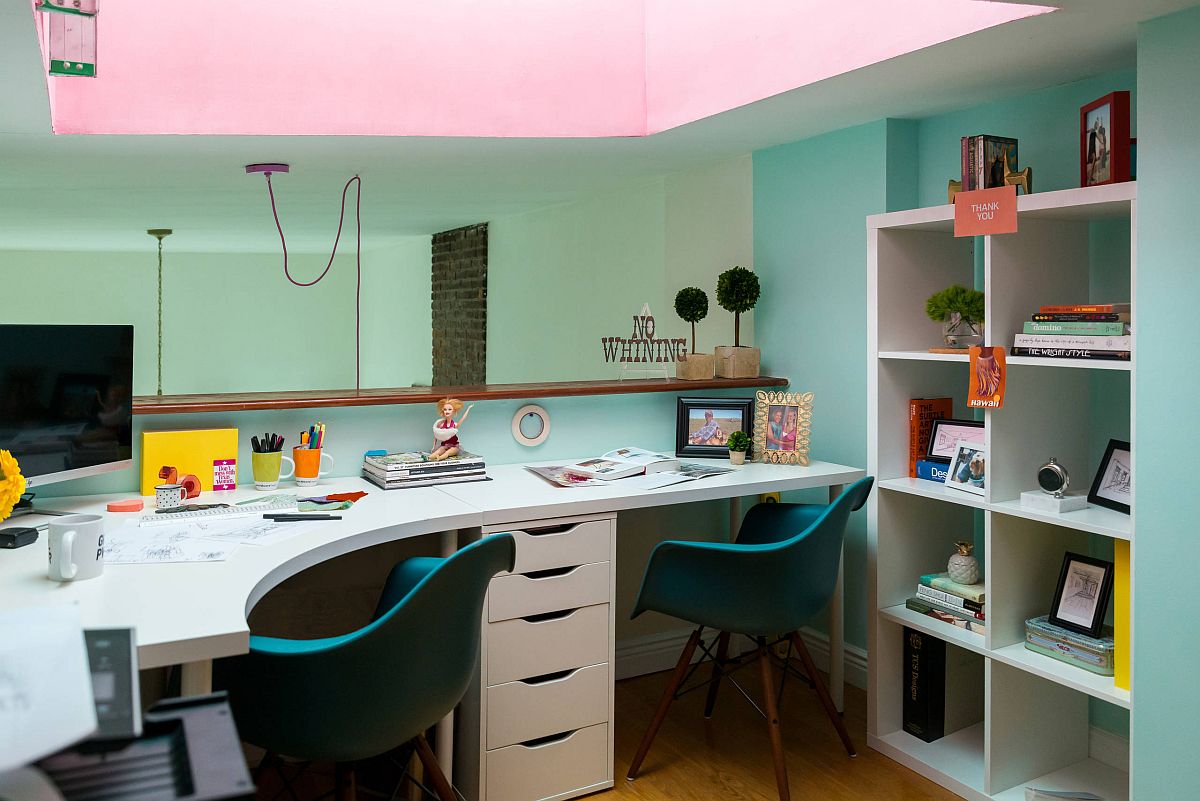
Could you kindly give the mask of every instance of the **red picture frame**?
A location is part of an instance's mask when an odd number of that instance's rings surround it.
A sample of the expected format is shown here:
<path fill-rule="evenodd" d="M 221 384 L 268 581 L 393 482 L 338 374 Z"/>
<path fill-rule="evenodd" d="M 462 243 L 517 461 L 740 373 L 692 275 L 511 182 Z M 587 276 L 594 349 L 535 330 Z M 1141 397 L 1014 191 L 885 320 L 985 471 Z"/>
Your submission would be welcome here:
<path fill-rule="evenodd" d="M 1117 91 L 1104 96 L 1080 108 L 1080 185 L 1084 187 L 1130 181 L 1130 94 L 1126 91 Z"/>

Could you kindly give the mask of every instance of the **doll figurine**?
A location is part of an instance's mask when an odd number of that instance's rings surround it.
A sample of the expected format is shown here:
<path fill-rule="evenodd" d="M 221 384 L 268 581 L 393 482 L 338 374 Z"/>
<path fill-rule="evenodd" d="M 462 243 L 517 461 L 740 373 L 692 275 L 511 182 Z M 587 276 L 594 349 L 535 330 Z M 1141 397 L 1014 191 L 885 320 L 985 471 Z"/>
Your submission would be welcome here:
<path fill-rule="evenodd" d="M 443 398 L 438 404 L 441 417 L 433 426 L 434 444 L 431 454 L 431 460 L 438 461 L 453 457 L 459 453 L 461 445 L 458 436 L 459 428 L 466 420 L 473 405 L 469 406 L 457 422 L 453 419 L 455 414 L 463 409 L 463 404 L 460 400 L 453 398 Z"/>

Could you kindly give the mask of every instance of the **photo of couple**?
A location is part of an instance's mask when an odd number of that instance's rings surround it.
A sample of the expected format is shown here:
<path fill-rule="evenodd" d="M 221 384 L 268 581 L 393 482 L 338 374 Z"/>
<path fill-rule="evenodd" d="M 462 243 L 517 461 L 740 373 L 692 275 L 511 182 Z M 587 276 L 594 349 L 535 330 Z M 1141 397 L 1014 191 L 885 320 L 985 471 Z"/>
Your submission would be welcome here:
<path fill-rule="evenodd" d="M 768 423 L 766 431 L 766 449 L 777 451 L 796 451 L 797 443 L 799 408 L 795 406 L 781 405 L 770 405 L 768 412 Z"/>

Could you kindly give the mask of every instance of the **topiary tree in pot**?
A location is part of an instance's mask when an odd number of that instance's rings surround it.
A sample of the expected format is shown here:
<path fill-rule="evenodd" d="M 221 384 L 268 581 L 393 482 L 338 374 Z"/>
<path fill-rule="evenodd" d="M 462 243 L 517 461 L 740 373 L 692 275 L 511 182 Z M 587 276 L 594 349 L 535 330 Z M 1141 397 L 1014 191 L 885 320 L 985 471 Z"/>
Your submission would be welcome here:
<path fill-rule="evenodd" d="M 674 304 L 676 314 L 684 321 L 690 323 L 692 335 L 691 352 L 678 361 L 676 367 L 676 378 L 688 380 L 703 380 L 713 378 L 715 371 L 715 357 L 711 354 L 701 354 L 696 352 L 696 323 L 707 316 L 709 305 L 708 295 L 699 287 L 685 287 L 676 294 Z"/>
<path fill-rule="evenodd" d="M 718 305 L 735 315 L 734 346 L 719 346 L 716 351 L 718 376 L 729 378 L 757 377 L 759 373 L 760 354 L 757 348 L 744 347 L 740 345 L 740 315 L 753 309 L 760 298 L 760 285 L 756 273 L 736 265 L 719 275 L 716 294 Z"/>

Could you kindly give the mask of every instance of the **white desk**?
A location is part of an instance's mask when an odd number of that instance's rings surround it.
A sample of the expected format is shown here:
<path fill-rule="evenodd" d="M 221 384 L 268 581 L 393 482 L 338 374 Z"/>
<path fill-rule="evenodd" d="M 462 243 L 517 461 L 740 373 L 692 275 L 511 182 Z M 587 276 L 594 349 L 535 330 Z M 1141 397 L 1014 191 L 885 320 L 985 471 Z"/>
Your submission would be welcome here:
<path fill-rule="evenodd" d="M 833 491 L 866 475 L 861 469 L 815 461 L 810 467 L 749 464 L 728 474 L 649 491 L 622 488 L 619 481 L 602 487 L 558 488 L 516 465 L 489 466 L 492 481 L 384 492 L 360 479 L 329 480 L 310 493 L 365 490 L 370 494 L 343 513 L 344 519 L 269 547 L 242 546 L 225 562 L 152 565 L 109 565 L 98 579 L 61 584 L 47 579 L 44 539 L 34 546 L 0 553 L 0 609 L 64 603 L 79 603 L 85 627 L 136 627 L 141 668 L 182 664 L 185 693 L 205 692 L 211 677 L 211 660 L 247 652 L 248 643 L 247 615 L 261 597 L 286 579 L 318 563 L 355 550 L 398 539 L 535 520 L 609 514 L 630 509 L 731 498 L 731 529 L 736 531 L 738 498 L 764 493 L 826 487 Z M 831 689 L 840 709 L 843 681 L 840 575 L 831 621 Z M 46 501 L 55 510 L 106 514 L 114 525 L 130 516 L 103 512 L 106 502 L 120 496 L 84 496 Z M 205 493 L 200 502 L 240 500 L 258 494 L 249 486 L 230 493 Z"/>

